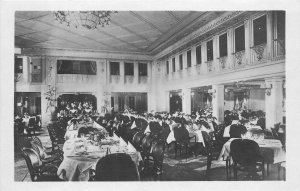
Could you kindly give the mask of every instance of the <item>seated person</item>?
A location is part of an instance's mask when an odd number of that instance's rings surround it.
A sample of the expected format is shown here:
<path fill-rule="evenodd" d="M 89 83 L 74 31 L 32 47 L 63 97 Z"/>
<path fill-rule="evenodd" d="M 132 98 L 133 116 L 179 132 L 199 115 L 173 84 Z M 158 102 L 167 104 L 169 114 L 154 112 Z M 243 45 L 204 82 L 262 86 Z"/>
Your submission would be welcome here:
<path fill-rule="evenodd" d="M 257 121 L 257 125 L 259 126 L 264 130 L 266 127 L 265 128 L 266 124 L 266 119 L 264 117 L 260 117 Z"/>
<path fill-rule="evenodd" d="M 246 133 L 247 132 L 247 128 L 243 125 L 239 124 L 234 124 L 230 126 L 230 130 L 229 132 L 230 138 L 242 138 L 242 135 Z"/>

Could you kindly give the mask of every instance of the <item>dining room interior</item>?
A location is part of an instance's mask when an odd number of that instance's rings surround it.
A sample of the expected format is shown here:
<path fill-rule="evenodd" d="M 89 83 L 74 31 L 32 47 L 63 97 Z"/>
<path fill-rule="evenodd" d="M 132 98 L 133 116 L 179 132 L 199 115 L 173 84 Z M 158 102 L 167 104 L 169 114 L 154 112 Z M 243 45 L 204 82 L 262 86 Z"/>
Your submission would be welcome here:
<path fill-rule="evenodd" d="M 14 150 L 14 182 L 50 181 L 247 181 L 286 181 L 286 53 L 285 44 L 286 12 L 277 10 L 255 11 L 85 11 L 16 11 L 14 19 Z"/>

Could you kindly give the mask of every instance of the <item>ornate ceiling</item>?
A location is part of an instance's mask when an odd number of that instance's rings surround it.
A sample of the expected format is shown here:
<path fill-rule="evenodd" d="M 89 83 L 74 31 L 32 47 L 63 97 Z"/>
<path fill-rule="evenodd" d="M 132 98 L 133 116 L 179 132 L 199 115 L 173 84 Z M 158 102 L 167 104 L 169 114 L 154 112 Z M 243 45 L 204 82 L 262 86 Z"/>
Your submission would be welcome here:
<path fill-rule="evenodd" d="M 111 16 L 111 23 L 109 26 L 101 27 L 95 30 L 87 30 L 79 28 L 75 29 L 61 24 L 54 20 L 53 12 L 27 11 L 17 11 L 15 15 L 15 47 L 24 48 L 50 48 L 59 49 L 88 50 L 110 52 L 134 53 L 150 55 L 154 55 L 160 52 L 197 29 L 223 14 L 225 12 L 204 12 L 182 11 L 121 11 Z"/>

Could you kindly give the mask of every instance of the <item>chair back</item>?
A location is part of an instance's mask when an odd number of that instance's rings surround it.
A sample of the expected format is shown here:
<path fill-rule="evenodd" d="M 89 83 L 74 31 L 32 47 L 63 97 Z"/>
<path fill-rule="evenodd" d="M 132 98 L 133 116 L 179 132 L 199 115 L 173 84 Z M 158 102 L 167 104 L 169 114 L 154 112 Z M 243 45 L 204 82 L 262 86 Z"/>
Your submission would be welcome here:
<path fill-rule="evenodd" d="M 278 134 L 275 129 L 276 128 L 271 128 L 271 129 L 274 139 L 278 139 L 279 141 L 279 138 Z"/>
<path fill-rule="evenodd" d="M 31 141 L 31 145 L 33 149 L 34 149 L 41 159 L 44 159 L 46 156 L 46 154 L 42 147 L 34 141 Z"/>
<path fill-rule="evenodd" d="M 34 126 L 36 123 L 36 119 L 34 117 L 30 117 L 32 118 L 29 118 L 28 126 Z"/>
<path fill-rule="evenodd" d="M 230 145 L 230 153 L 234 162 L 236 162 L 244 166 L 252 166 L 256 164 L 256 162 L 261 161 L 262 159 L 259 146 L 255 141 L 247 139 L 236 139 L 232 141 Z"/>
<path fill-rule="evenodd" d="M 41 147 L 43 147 L 41 140 L 36 136 L 32 137 L 32 139 L 33 143 L 34 142 Z"/>
<path fill-rule="evenodd" d="M 145 136 L 142 132 L 137 132 L 133 137 L 133 144 L 137 149 L 141 148 L 141 144 L 143 139 Z"/>
<path fill-rule="evenodd" d="M 237 124 L 234 124 L 230 126 L 230 132 L 229 130 L 230 138 L 241 138 L 241 135 L 247 132 L 247 128 L 245 126 Z"/>
<path fill-rule="evenodd" d="M 146 152 L 150 152 L 150 151 L 152 144 L 152 136 L 151 134 L 147 134 L 142 140 L 141 146 L 143 151 Z"/>
<path fill-rule="evenodd" d="M 32 181 L 36 181 L 38 174 L 39 169 L 42 165 L 42 163 L 38 155 L 34 150 L 30 148 L 25 148 L 25 147 L 21 149 L 23 155 L 28 168 L 29 173 Z"/>
<path fill-rule="evenodd" d="M 189 142 L 189 133 L 187 129 L 184 127 L 182 126 L 178 128 L 174 128 L 174 135 L 176 142 L 181 143 L 185 143 Z"/>
<path fill-rule="evenodd" d="M 111 154 L 107 155 L 99 160 L 96 166 L 95 180 L 98 181 L 139 181 L 140 179 L 138 171 L 136 165 L 132 160 L 130 156 L 124 153 L 113 153 L 115 154 Z"/>

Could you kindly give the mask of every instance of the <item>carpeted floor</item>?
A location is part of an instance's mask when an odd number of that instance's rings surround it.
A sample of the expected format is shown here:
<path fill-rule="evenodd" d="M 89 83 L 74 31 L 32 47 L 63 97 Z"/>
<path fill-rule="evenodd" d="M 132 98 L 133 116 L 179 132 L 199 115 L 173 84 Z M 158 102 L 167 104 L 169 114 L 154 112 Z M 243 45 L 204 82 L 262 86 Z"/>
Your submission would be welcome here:
<path fill-rule="evenodd" d="M 198 145 L 196 154 L 196 157 L 194 153 L 189 153 L 187 159 L 184 153 L 175 159 L 174 150 L 173 146 L 171 144 L 170 149 L 166 150 L 163 164 L 163 174 L 161 180 L 164 181 L 208 181 L 206 180 L 215 181 L 226 181 L 226 174 L 225 161 L 213 161 L 209 175 L 210 176 L 206 176 L 206 157 L 200 153 L 202 153 L 202 147 Z M 19 137 L 15 144 L 15 181 L 31 181 L 25 161 L 20 151 L 20 146 L 26 144 L 26 136 L 21 136 L 23 137 Z M 37 133 L 37 136 L 42 140 L 44 147 L 51 147 L 51 142 L 47 130 L 42 130 Z M 269 175 L 264 180 L 278 180 L 278 169 L 277 165 L 270 165 L 269 171 Z M 246 174 L 242 172 L 238 174 L 238 180 L 243 180 Z M 283 175 L 281 170 L 280 180 L 283 180 Z"/>

